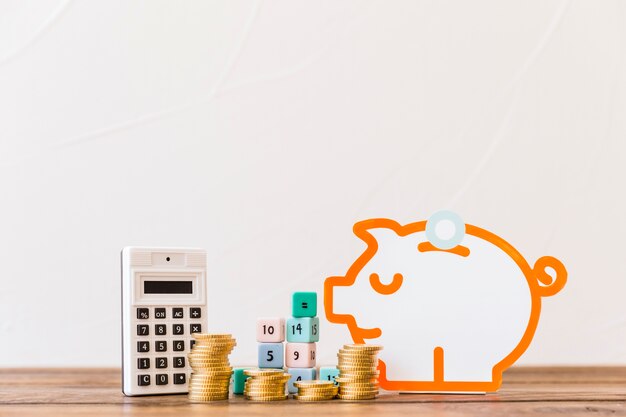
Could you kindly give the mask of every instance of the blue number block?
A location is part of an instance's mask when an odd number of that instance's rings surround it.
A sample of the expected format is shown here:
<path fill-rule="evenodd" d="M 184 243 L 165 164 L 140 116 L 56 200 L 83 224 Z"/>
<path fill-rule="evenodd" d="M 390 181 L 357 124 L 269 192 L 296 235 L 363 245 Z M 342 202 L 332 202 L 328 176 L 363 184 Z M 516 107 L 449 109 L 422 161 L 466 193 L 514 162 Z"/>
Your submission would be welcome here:
<path fill-rule="evenodd" d="M 244 370 L 252 368 L 235 368 L 233 371 L 233 394 L 237 394 L 240 395 L 244 393 L 245 382 L 248 376 L 244 374 Z"/>
<path fill-rule="evenodd" d="M 291 318 L 287 320 L 287 341 L 292 342 L 311 343 L 319 341 L 319 317 L 304 317 L 302 318 Z"/>
<path fill-rule="evenodd" d="M 259 368 L 283 368 L 284 364 L 284 348 L 282 343 L 258 343 L 258 364 Z"/>
<path fill-rule="evenodd" d="M 321 380 L 328 381 L 333 381 L 337 386 L 338 384 L 335 380 L 339 375 L 339 371 L 337 367 L 333 366 L 326 366 L 324 367 L 320 367 L 319 375 L 319 379 Z"/>
<path fill-rule="evenodd" d="M 295 292 L 292 296 L 292 316 L 297 317 L 315 317 L 317 314 L 317 292 Z"/>
<path fill-rule="evenodd" d="M 288 392 L 291 394 L 296 394 L 298 391 L 297 387 L 294 386 L 294 382 L 299 381 L 303 381 L 312 380 L 316 379 L 316 368 L 288 368 L 287 372 L 292 375 L 288 382 Z"/>

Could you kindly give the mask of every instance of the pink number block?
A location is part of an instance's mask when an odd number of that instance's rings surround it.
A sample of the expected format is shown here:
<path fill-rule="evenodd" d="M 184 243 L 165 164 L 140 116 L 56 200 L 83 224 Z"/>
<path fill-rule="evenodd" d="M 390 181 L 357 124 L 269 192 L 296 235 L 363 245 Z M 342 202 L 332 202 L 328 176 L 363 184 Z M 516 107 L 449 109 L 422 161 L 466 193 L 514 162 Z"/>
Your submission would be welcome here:
<path fill-rule="evenodd" d="M 272 343 L 283 342 L 285 339 L 285 318 L 257 318 L 257 342 L 268 343 Z"/>
<path fill-rule="evenodd" d="M 316 343 L 286 343 L 285 360 L 287 368 L 310 368 L 315 367 L 316 361 Z"/>

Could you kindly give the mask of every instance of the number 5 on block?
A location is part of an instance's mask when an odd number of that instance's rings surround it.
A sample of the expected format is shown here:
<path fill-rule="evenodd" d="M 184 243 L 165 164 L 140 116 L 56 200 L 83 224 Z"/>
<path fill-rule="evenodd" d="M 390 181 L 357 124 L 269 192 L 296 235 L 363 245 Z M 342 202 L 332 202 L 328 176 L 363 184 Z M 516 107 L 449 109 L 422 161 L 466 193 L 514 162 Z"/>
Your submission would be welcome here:
<path fill-rule="evenodd" d="M 259 368 L 282 368 L 284 365 L 284 351 L 282 343 L 258 343 L 258 364 Z"/>

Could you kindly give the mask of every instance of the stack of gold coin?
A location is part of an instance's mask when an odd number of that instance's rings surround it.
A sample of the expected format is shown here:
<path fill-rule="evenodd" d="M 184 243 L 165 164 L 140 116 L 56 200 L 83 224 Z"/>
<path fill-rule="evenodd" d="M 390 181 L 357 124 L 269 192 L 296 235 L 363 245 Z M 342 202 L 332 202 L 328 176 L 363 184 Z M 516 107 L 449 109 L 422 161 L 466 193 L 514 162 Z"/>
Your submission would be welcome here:
<path fill-rule="evenodd" d="M 196 402 L 227 400 L 229 396 L 230 381 L 232 373 L 232 368 L 230 365 L 228 356 L 232 350 L 236 345 L 236 340 L 229 334 L 206 334 L 196 333 L 192 335 L 195 339 L 195 344 L 188 357 L 190 365 L 193 371 L 189 383 L 189 400 Z"/>
<path fill-rule="evenodd" d="M 294 382 L 294 386 L 298 388 L 298 394 L 294 397 L 300 401 L 319 401 L 330 400 L 336 397 L 338 393 L 338 388 L 332 381 L 318 380 L 311 380 L 309 381 L 300 381 Z"/>
<path fill-rule="evenodd" d="M 286 390 L 286 384 L 292 376 L 281 369 L 251 369 L 249 370 L 244 370 L 244 374 L 250 377 L 245 381 L 244 392 L 245 398 L 254 401 L 275 401 L 287 399 Z"/>
<path fill-rule="evenodd" d="M 338 363 L 339 375 L 335 380 L 339 385 L 339 398 L 345 400 L 359 400 L 374 399 L 378 393 L 378 377 L 379 373 L 377 369 L 378 361 L 377 354 L 383 347 L 378 345 L 354 344 L 352 345 L 344 345 L 343 349 L 340 349 L 338 355 Z"/>

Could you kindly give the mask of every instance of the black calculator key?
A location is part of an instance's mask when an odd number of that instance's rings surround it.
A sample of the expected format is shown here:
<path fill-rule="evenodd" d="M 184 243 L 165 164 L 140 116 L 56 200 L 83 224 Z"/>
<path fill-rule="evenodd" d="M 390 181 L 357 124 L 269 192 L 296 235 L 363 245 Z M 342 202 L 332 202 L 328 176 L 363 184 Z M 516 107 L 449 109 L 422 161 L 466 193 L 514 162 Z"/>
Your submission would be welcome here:
<path fill-rule="evenodd" d="M 186 382 L 186 374 L 182 373 L 176 373 L 178 374 L 173 374 L 174 385 L 175 384 L 185 384 Z"/>
<path fill-rule="evenodd" d="M 201 308 L 199 307 L 190 307 L 190 317 L 195 319 L 200 318 L 201 318 Z"/>
<path fill-rule="evenodd" d="M 167 368 L 168 364 L 168 358 L 164 357 L 157 357 L 156 359 L 155 357 L 156 367 L 157 368 Z"/>
<path fill-rule="evenodd" d="M 147 308 L 137 308 L 137 319 L 149 319 L 149 309 Z"/>
<path fill-rule="evenodd" d="M 185 366 L 185 357 L 175 357 L 173 358 L 174 362 L 174 368 L 184 368 Z"/>
<path fill-rule="evenodd" d="M 193 348 L 195 345 L 196 341 L 192 339 L 191 341 L 190 339 L 190 348 Z"/>
<path fill-rule="evenodd" d="M 155 335 L 166 335 L 166 325 L 155 325 Z"/>
<path fill-rule="evenodd" d="M 166 317 L 166 309 L 164 308 L 155 308 L 155 318 L 160 319 L 165 319 Z"/>
<path fill-rule="evenodd" d="M 182 324 L 174 324 L 173 327 L 173 334 L 178 335 L 184 334 L 184 325 Z"/>
<path fill-rule="evenodd" d="M 183 318 L 183 308 L 172 308 L 172 314 L 173 318 Z"/>
<path fill-rule="evenodd" d="M 140 336 L 145 336 L 149 335 L 149 325 L 137 325 L 137 335 Z"/>
<path fill-rule="evenodd" d="M 138 385 L 141 386 L 146 386 L 150 385 L 150 375 L 138 375 Z"/>
<path fill-rule="evenodd" d="M 138 358 L 138 369 L 149 369 L 150 367 L 150 358 Z"/>
<path fill-rule="evenodd" d="M 173 350 L 176 351 L 184 351 L 184 341 L 180 340 L 173 342 Z"/>
<path fill-rule="evenodd" d="M 166 374 L 157 374 L 155 375 L 156 381 L 156 385 L 164 385 L 168 384 L 168 375 Z"/>
<path fill-rule="evenodd" d="M 190 332 L 191 334 L 196 333 L 201 333 L 201 324 L 191 324 L 190 327 L 191 328 Z"/>
<path fill-rule="evenodd" d="M 167 351 L 167 342 L 165 341 L 156 341 L 155 344 L 155 351 L 159 352 L 163 352 Z"/>
<path fill-rule="evenodd" d="M 140 341 L 138 342 L 137 343 L 137 351 L 140 352 L 149 352 L 150 350 L 149 346 L 149 342 L 145 341 Z"/>

